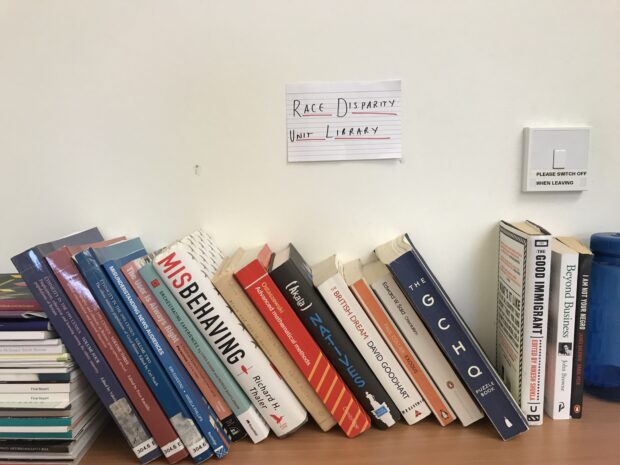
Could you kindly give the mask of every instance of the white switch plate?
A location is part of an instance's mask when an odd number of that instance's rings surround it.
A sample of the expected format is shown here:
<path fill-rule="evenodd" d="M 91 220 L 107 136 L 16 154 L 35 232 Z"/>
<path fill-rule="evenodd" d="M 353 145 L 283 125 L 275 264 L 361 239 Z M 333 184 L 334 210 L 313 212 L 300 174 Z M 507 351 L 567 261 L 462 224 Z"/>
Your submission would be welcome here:
<path fill-rule="evenodd" d="M 590 127 L 554 128 L 525 128 L 524 134 L 523 181 L 522 189 L 527 192 L 536 191 L 577 191 L 588 190 L 588 167 L 590 136 Z"/>

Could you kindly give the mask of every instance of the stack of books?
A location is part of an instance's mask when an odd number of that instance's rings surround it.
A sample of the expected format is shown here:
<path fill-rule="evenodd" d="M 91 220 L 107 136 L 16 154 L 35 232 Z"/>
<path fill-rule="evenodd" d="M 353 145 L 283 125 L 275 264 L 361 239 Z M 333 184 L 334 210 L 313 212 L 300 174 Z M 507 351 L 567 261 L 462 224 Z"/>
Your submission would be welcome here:
<path fill-rule="evenodd" d="M 73 463 L 81 458 L 105 423 L 105 417 L 100 416 L 101 407 L 88 383 L 84 378 L 38 303 L 33 297 L 19 274 L 0 274 L 0 463 L 30 463 L 34 460 L 50 463 Z"/>
<path fill-rule="evenodd" d="M 374 262 L 363 265 L 358 259 L 341 267 L 335 256 L 310 267 L 292 244 L 275 254 L 265 245 L 226 257 L 209 234 L 201 229 L 159 250 L 148 253 L 139 238 L 116 237 L 105 241 L 97 227 L 28 249 L 12 259 L 63 342 L 138 459 L 143 464 L 163 456 L 171 465 L 189 456 L 195 463 L 228 454 L 233 442 L 247 438 L 257 444 L 271 434 L 281 438 L 292 435 L 311 418 L 324 432 L 337 427 L 345 437 L 356 438 L 372 427 L 387 430 L 400 421 L 411 426 L 431 417 L 442 427 L 457 421 L 465 427 L 487 416 L 504 441 L 528 430 L 526 419 L 440 285 L 406 234 L 376 248 Z"/>

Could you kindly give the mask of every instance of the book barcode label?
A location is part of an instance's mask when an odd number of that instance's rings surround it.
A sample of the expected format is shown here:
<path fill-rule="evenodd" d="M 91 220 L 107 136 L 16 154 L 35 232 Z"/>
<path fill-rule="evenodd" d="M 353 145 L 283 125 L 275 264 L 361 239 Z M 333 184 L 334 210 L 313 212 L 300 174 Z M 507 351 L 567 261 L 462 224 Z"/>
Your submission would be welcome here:
<path fill-rule="evenodd" d="M 135 447 L 133 447 L 133 451 L 138 458 L 140 458 L 146 455 L 153 450 L 157 450 L 157 444 L 153 438 L 149 438 L 149 439 L 143 442 Z"/>
<path fill-rule="evenodd" d="M 168 458 L 172 456 L 185 448 L 182 442 L 179 438 L 178 438 L 161 447 L 161 449 L 165 457 Z"/>

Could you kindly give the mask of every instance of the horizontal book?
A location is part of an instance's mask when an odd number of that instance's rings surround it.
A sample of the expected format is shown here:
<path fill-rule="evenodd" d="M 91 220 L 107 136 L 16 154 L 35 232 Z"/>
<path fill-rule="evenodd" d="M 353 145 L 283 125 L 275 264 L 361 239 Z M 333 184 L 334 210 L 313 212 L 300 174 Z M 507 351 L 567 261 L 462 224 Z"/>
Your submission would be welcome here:
<path fill-rule="evenodd" d="M 0 355 L 9 356 L 14 355 L 18 355 L 22 356 L 27 355 L 59 355 L 67 353 L 67 349 L 63 344 L 47 345 L 30 345 L 27 340 L 28 345 L 25 345 L 26 341 L 18 341 L 20 342 L 13 345 L 0 345 Z"/>
<path fill-rule="evenodd" d="M 22 310 L 23 309 L 12 310 L 6 309 L 0 311 L 0 317 L 4 320 L 19 320 L 40 319 L 47 320 L 47 317 L 45 313 L 40 311 Z"/>
<path fill-rule="evenodd" d="M 42 319 L 2 319 L 2 315 L 0 312 L 0 332 L 11 331 L 52 331 L 52 327 L 48 320 Z"/>
<path fill-rule="evenodd" d="M 14 273 L 0 273 L 0 316 L 4 310 L 38 311 L 42 310 L 40 305 L 34 297 L 20 274 Z"/>
<path fill-rule="evenodd" d="M 391 241 L 376 248 L 375 252 L 377 256 L 390 270 L 411 304 L 434 337 L 441 349 L 492 423 L 502 439 L 507 440 L 529 429 L 527 421 L 520 408 L 515 402 L 445 291 L 407 235 L 402 235 Z"/>
<path fill-rule="evenodd" d="M 51 330 L 23 331 L 0 331 L 0 340 L 38 340 L 45 339 L 58 338 L 59 336 L 56 332 Z"/>

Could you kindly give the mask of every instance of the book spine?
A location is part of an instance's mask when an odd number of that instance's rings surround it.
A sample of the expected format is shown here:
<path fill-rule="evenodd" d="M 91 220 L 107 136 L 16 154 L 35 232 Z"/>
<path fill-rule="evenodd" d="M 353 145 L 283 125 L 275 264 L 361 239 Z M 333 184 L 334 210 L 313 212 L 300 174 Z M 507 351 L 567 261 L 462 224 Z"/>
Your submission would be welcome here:
<path fill-rule="evenodd" d="M 254 440 L 257 436 L 258 432 L 252 419 L 259 418 L 259 425 L 264 425 L 261 417 L 239 386 L 237 382 L 183 310 L 169 289 L 161 280 L 154 268 L 152 263 L 148 262 L 138 271 L 157 300 L 185 340 L 203 368 L 208 374 L 220 393 L 224 398 L 241 424 L 243 431 L 231 431 L 232 436 L 240 439 L 245 436 L 243 430 Z"/>
<path fill-rule="evenodd" d="M 134 317 L 135 321 L 156 354 L 177 391 L 185 403 L 199 429 L 212 447 L 217 459 L 224 456 L 229 452 L 230 439 L 210 406 L 203 397 L 198 388 L 178 359 L 165 339 L 158 330 L 156 324 L 140 303 L 138 298 L 120 269 L 120 265 L 112 261 L 108 261 L 102 265 L 112 283 L 115 287 L 130 314 Z"/>
<path fill-rule="evenodd" d="M 488 417 L 502 438 L 507 440 L 528 429 L 527 422 L 520 409 L 507 390 L 445 292 L 414 246 L 412 251 L 405 253 L 388 265 L 411 304 L 434 337 L 445 355 Z"/>
<path fill-rule="evenodd" d="M 139 274 L 136 261 L 127 264 L 121 268 L 122 272 L 140 301 L 160 330 L 198 388 L 228 432 L 230 427 L 235 431 L 242 431 L 241 427 L 228 406 L 203 368 L 153 294 L 145 282 Z"/>
<path fill-rule="evenodd" d="M 237 280 L 280 340 L 316 392 L 321 398 L 348 438 L 354 438 L 370 428 L 370 420 L 357 400 L 312 338 L 258 260 L 255 260 L 234 274 Z"/>
<path fill-rule="evenodd" d="M 52 345 L 48 346 L 42 345 L 14 345 L 12 346 L 0 346 L 0 354 L 5 355 L 14 355 L 37 354 L 61 354 L 67 351 L 65 345 Z M 20 341 L 20 344 L 24 342 L 25 341 Z"/>
<path fill-rule="evenodd" d="M 270 275 L 300 320 L 318 344 L 327 358 L 331 362 L 352 392 L 370 417 L 373 425 L 380 429 L 386 429 L 394 425 L 401 417 L 396 406 L 331 312 L 311 284 L 307 282 L 302 274 L 290 259 L 276 269 L 270 271 Z"/>
<path fill-rule="evenodd" d="M 66 293 L 79 317 L 95 341 L 118 380 L 125 390 L 133 405 L 151 432 L 167 460 L 171 463 L 175 463 L 187 457 L 188 453 L 180 439 L 124 347 L 116 333 L 106 318 L 76 266 L 67 250 L 60 249 L 47 256 L 47 260 L 58 281 Z"/>
<path fill-rule="evenodd" d="M 213 283 L 263 352 L 275 367 L 308 412 L 323 431 L 327 431 L 334 426 L 336 422 L 281 343 L 240 286 L 231 273 L 213 279 Z"/>
<path fill-rule="evenodd" d="M 64 407 L 70 403 L 70 393 L 13 393 L 3 392 L 0 400 L 0 404 L 20 402 L 29 403 L 54 403 L 59 404 L 59 408 L 66 408 Z"/>
<path fill-rule="evenodd" d="M 52 330 L 51 324 L 46 320 L 14 320 L 12 321 L 0 321 L 0 331 L 47 331 Z M 2 318 L 2 314 L 0 312 L 0 319 Z"/>
<path fill-rule="evenodd" d="M 543 421 L 547 343 L 547 329 L 549 309 L 550 255 L 550 237 L 533 237 L 528 240 L 526 262 L 524 311 L 523 316 L 523 353 L 521 357 L 522 372 L 521 395 L 521 408 L 525 413 L 530 425 L 541 425 Z"/>
<path fill-rule="evenodd" d="M 307 420 L 307 413 L 262 352 L 257 346 L 234 314 L 206 276 L 206 272 L 199 262 L 193 259 L 181 244 L 177 243 L 173 250 L 169 249 L 161 252 L 154 261 L 155 269 L 171 290 L 187 314 L 234 376 L 239 384 L 244 390 L 265 421 L 278 437 L 288 434 L 299 428 Z"/>
<path fill-rule="evenodd" d="M 428 409 L 432 412 L 442 427 L 451 423 L 455 418 L 454 414 L 413 351 L 404 340 L 401 334 L 389 317 L 382 305 L 364 280 L 359 280 L 350 287 L 356 297 L 398 361 L 409 376 L 415 387 L 424 400 Z"/>
<path fill-rule="evenodd" d="M 341 274 L 337 273 L 317 287 L 319 291 L 336 317 L 355 345 L 364 357 L 382 385 L 399 410 L 402 416 L 409 425 L 414 424 L 424 418 L 421 408 L 426 406 L 409 379 L 347 286 Z M 427 408 L 426 413 L 430 413 Z"/>
<path fill-rule="evenodd" d="M 151 350 L 134 321 L 122 304 L 120 298 L 107 279 L 97 260 L 86 251 L 74 255 L 74 259 L 92 293 L 147 383 L 188 452 L 197 463 L 210 457 L 212 453 L 206 440 L 199 431 L 187 409 L 173 387 L 155 355 Z"/>
<path fill-rule="evenodd" d="M 549 344 L 547 348 L 547 369 L 544 402 L 545 411 L 552 419 L 570 419 L 570 408 L 572 377 L 574 332 L 578 266 L 578 254 L 564 254 L 553 252 L 552 263 L 551 300 L 549 308 Z"/>
<path fill-rule="evenodd" d="M 104 406 L 109 412 L 133 450 L 140 463 L 147 463 L 161 456 L 161 453 L 152 437 L 132 407 L 123 390 L 92 338 L 75 312 L 66 295 L 56 280 L 48 265 L 38 251 L 32 249 L 12 258 L 12 262 L 24 279 L 39 304 L 45 311 L 48 317 Z"/>
<path fill-rule="evenodd" d="M 41 306 L 35 301 L 26 301 L 17 299 L 15 300 L 0 300 L 0 318 L 2 315 L 2 311 L 7 310 L 11 311 L 16 310 L 38 312 L 42 311 Z"/>
<path fill-rule="evenodd" d="M 572 380 L 571 395 L 571 408 L 570 413 L 572 418 L 582 418 L 584 383 L 584 369 L 588 312 L 590 280 L 593 256 L 590 254 L 579 254 L 577 297 L 577 301 L 575 325 Z"/>
<path fill-rule="evenodd" d="M 69 393 L 76 390 L 75 384 L 69 383 L 34 383 L 29 383 L 31 384 L 21 383 L 4 383 L 0 384 L 0 393 L 26 393 L 37 394 L 60 393 Z M 4 418 L 0 418 L 0 424 L 3 419 Z"/>
<path fill-rule="evenodd" d="M 377 295 L 405 338 L 417 354 L 436 384 L 463 425 L 467 426 L 481 419 L 484 415 L 472 398 L 467 390 L 446 359 L 415 311 L 411 306 L 391 275 L 383 277 L 370 285 Z"/>

